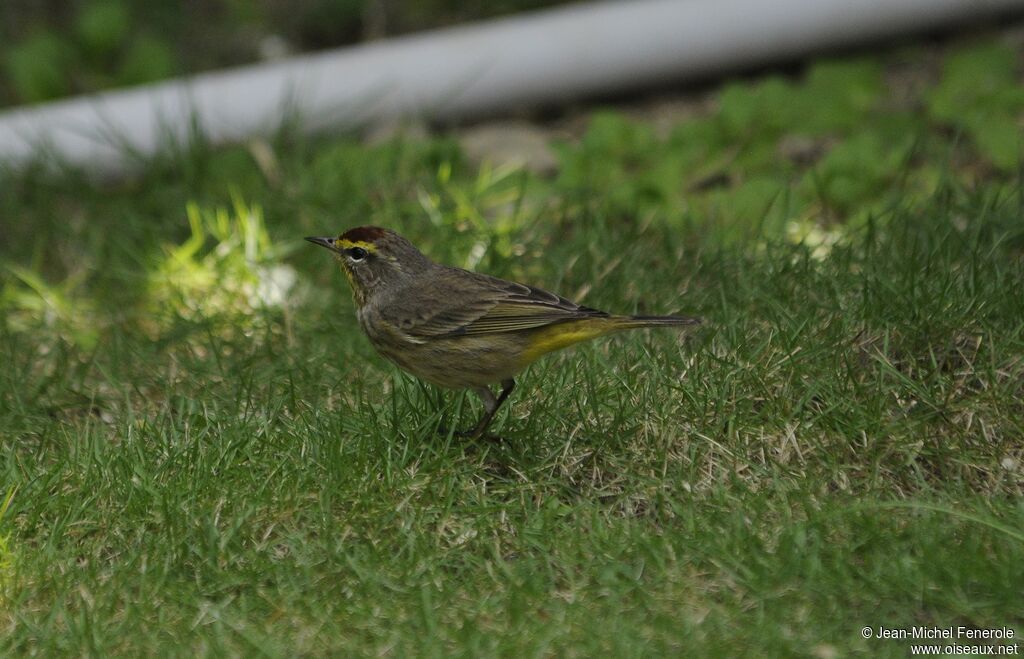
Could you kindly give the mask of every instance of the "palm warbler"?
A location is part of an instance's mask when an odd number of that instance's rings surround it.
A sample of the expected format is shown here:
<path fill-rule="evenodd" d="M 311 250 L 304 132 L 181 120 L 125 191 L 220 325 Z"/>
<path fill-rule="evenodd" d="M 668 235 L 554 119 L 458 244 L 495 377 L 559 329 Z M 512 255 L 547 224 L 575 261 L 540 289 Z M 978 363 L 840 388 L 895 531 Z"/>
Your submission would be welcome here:
<path fill-rule="evenodd" d="M 432 262 L 407 240 L 389 229 L 367 226 L 350 229 L 337 237 L 306 237 L 308 241 L 334 251 L 352 287 L 359 323 L 378 352 L 401 368 L 432 384 L 453 389 L 471 388 L 482 400 L 485 412 L 473 428 L 458 435 L 480 438 L 515 385 L 513 377 L 540 356 L 585 340 L 626 329 L 666 326 L 685 326 L 701 322 L 696 318 L 669 316 L 622 316 L 584 307 L 545 290 Z M 497 397 L 488 386 L 500 382 L 502 389 Z"/>

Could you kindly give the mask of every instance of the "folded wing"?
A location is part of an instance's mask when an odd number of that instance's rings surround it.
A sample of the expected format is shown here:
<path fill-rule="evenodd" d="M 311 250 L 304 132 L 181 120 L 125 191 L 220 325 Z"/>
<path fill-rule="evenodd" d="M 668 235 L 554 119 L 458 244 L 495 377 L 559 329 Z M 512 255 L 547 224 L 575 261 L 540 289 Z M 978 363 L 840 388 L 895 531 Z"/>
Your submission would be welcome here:
<path fill-rule="evenodd" d="M 435 310 L 429 316 L 413 317 L 397 312 L 401 317 L 391 318 L 401 329 L 412 337 L 431 338 L 521 331 L 574 320 L 609 316 L 604 312 L 579 305 L 552 293 L 536 288 L 475 273 L 473 279 L 453 278 L 453 288 L 445 292 L 445 298 L 431 300 L 429 305 L 416 304 L 415 308 L 430 308 Z"/>

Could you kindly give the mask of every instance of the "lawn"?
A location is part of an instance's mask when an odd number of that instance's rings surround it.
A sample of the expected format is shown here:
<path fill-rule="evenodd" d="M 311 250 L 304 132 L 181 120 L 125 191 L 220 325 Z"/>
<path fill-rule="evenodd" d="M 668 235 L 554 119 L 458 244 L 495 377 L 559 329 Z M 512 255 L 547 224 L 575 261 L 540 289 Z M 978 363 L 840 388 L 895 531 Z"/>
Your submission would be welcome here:
<path fill-rule="evenodd" d="M 1018 52 L 995 36 L 811 63 L 804 70 L 727 83 L 667 129 L 614 107 L 588 114 L 583 132 L 556 141 L 557 175 L 467 161 L 453 132 L 367 144 L 350 135 L 308 140 L 290 133 L 248 146 L 170 150 L 129 180 L 97 184 L 76 171 L 3 173 L 0 254 L 0 654 L 292 656 L 298 654 L 488 655 L 907 656 L 912 641 L 861 637 L 862 628 L 951 627 L 1024 630 L 1024 231 L 1019 122 L 1023 112 Z M 529 369 L 493 426 L 501 441 L 466 442 L 437 432 L 452 421 L 468 427 L 480 411 L 475 397 L 425 386 L 378 358 L 358 328 L 347 282 L 325 252 L 301 239 L 368 223 L 395 228 L 437 260 L 538 285 L 609 312 L 700 314 L 706 324 L 685 333 L 655 330 L 609 338 L 550 356 Z"/>

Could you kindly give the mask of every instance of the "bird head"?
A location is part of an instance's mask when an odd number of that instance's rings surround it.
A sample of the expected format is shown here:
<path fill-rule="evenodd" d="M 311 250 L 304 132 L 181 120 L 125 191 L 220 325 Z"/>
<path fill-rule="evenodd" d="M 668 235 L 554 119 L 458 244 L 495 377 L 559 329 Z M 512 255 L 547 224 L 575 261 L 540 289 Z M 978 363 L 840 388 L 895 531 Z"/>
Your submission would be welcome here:
<path fill-rule="evenodd" d="M 374 226 L 363 226 L 348 230 L 337 237 L 306 237 L 308 241 L 333 251 L 352 287 L 354 297 L 358 305 L 362 306 L 375 295 L 398 286 L 406 279 L 430 267 L 432 263 L 412 244 L 394 231 Z"/>

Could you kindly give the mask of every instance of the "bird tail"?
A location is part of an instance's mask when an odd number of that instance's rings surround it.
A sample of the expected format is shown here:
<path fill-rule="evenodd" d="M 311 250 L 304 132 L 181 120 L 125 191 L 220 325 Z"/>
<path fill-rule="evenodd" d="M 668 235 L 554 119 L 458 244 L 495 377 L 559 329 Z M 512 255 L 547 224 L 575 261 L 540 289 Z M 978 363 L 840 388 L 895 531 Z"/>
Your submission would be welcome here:
<path fill-rule="evenodd" d="M 614 318 L 616 329 L 628 329 L 652 327 L 685 326 L 701 324 L 702 319 L 695 317 L 667 316 L 619 316 Z"/>
<path fill-rule="evenodd" d="M 572 322 L 556 323 L 543 328 L 533 337 L 532 342 L 523 355 L 523 365 L 528 364 L 540 356 L 549 352 L 567 347 L 576 343 L 623 330 L 651 327 L 683 326 L 699 324 L 701 319 L 675 316 L 602 316 L 582 319 Z"/>

